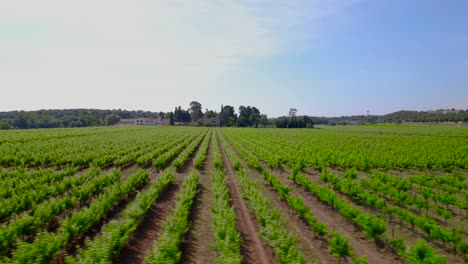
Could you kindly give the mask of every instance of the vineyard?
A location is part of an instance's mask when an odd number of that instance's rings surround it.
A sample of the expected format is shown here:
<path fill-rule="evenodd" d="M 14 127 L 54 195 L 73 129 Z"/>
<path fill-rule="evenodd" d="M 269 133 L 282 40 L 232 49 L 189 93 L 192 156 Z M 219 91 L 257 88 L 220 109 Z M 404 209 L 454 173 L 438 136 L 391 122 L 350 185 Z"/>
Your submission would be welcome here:
<path fill-rule="evenodd" d="M 376 126 L 326 127 L 315 129 L 277 129 L 176 127 L 146 127 L 142 126 L 12 131 L 0 131 L 0 263 L 283 263 L 468 263 L 468 129 L 464 127 L 412 126 Z"/>

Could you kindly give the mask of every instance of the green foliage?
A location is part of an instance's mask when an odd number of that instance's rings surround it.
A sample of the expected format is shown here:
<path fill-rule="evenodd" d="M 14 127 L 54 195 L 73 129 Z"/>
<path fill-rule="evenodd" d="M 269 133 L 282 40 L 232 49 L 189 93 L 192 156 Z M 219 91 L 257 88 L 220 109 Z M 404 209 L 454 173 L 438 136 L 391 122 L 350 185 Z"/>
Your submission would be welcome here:
<path fill-rule="evenodd" d="M 154 202 L 165 188 L 174 180 L 174 171 L 167 170 L 162 173 L 148 188 L 138 194 L 136 197 L 122 212 L 117 219 L 111 221 L 103 226 L 100 234 L 92 240 L 85 240 L 86 248 L 78 248 L 78 254 L 74 257 L 67 257 L 67 263 L 106 263 L 111 261 L 120 251 L 147 212 L 151 207 Z"/>
<path fill-rule="evenodd" d="M 407 257 L 408 262 L 406 263 L 411 264 L 445 264 L 446 260 L 445 256 L 437 256 L 434 252 L 434 250 L 427 245 L 424 241 L 420 240 L 418 240 L 417 244 L 413 245 L 410 250 L 410 252 Z"/>
<path fill-rule="evenodd" d="M 301 253 L 296 249 L 296 238 L 287 233 L 284 222 L 281 218 L 280 213 L 276 210 L 271 209 L 269 205 L 270 203 L 260 191 L 259 191 L 256 183 L 249 179 L 242 168 L 238 170 L 237 175 L 243 196 L 246 200 L 250 208 L 255 214 L 260 224 L 260 234 L 273 249 L 280 263 L 306 263 Z"/>
<path fill-rule="evenodd" d="M 11 220 L 8 224 L 4 224 L 0 226 L 0 236 L 2 239 L 0 245 L 0 252 L 5 250 L 12 245 L 15 239 L 23 235 L 29 235 L 41 228 L 43 224 L 51 220 L 65 210 L 72 208 L 78 204 L 85 201 L 91 196 L 101 191 L 103 187 L 104 187 L 120 179 L 120 173 L 116 171 L 97 177 L 96 176 L 100 173 L 100 169 L 92 168 L 86 175 L 86 177 L 80 178 L 80 182 L 76 182 L 69 194 L 61 198 L 52 198 L 36 207 L 32 213 L 19 215 Z"/>
<path fill-rule="evenodd" d="M 148 179 L 148 173 L 145 171 L 139 171 L 122 183 L 118 183 L 109 188 L 107 188 L 105 192 L 98 196 L 90 203 L 88 207 L 83 208 L 75 212 L 68 218 L 63 221 L 55 233 L 48 232 L 44 232 L 37 235 L 32 243 L 19 241 L 16 249 L 13 253 L 11 260 L 12 263 L 47 263 L 69 242 L 80 234 L 86 231 L 101 220 L 106 214 L 119 200 L 122 196 L 132 191 L 138 186 Z"/>
<path fill-rule="evenodd" d="M 181 246 L 182 237 L 187 231 L 190 224 L 188 219 L 193 202 L 197 192 L 197 186 L 199 177 L 199 173 L 193 169 L 184 181 L 180 190 L 176 198 L 176 204 L 172 215 L 164 222 L 162 231 L 160 233 L 150 253 L 146 258 L 146 263 L 178 263 L 181 257 L 180 244 Z"/>
<path fill-rule="evenodd" d="M 210 130 L 206 135 L 197 154 L 194 159 L 194 166 L 199 169 L 202 165 L 206 157 L 209 146 L 210 141 L 213 133 L 213 130 Z"/>
<path fill-rule="evenodd" d="M 343 176 L 344 178 L 353 180 L 356 179 L 357 176 L 357 172 L 355 168 L 353 168 L 349 170 L 344 173 Z"/>
<path fill-rule="evenodd" d="M 352 255 L 352 250 L 349 243 L 348 239 L 344 237 L 337 233 L 333 233 L 333 235 L 331 239 L 329 239 L 329 249 L 333 256 L 340 258 L 346 257 Z"/>
<path fill-rule="evenodd" d="M 398 239 L 393 239 L 389 240 L 390 243 L 400 256 L 404 256 L 405 252 L 405 243 L 403 239 L 404 238 L 396 238 Z"/>
<path fill-rule="evenodd" d="M 110 126 L 117 124 L 120 120 L 121 119 L 120 116 L 119 116 L 115 114 L 110 114 L 112 115 L 107 115 L 104 120 L 105 125 Z"/>
<path fill-rule="evenodd" d="M 183 166 L 200 144 L 203 139 L 207 136 L 208 132 L 208 129 L 205 133 L 201 134 L 186 147 L 177 157 L 172 163 L 176 168 L 179 168 Z"/>
<path fill-rule="evenodd" d="M 217 170 L 218 168 L 218 170 L 223 168 L 223 164 L 222 157 L 219 146 L 218 139 L 218 134 L 219 133 L 215 132 L 213 137 L 212 142 L 214 157 L 214 165 Z"/>
<path fill-rule="evenodd" d="M 213 184 L 214 204 L 211 209 L 213 217 L 212 225 L 216 235 L 215 247 L 218 252 L 218 263 L 234 264 L 242 262 L 242 257 L 240 251 L 240 246 L 241 242 L 240 235 L 236 229 L 236 213 L 229 203 L 229 195 L 224 175 L 221 170 L 216 170 L 211 177 Z"/>

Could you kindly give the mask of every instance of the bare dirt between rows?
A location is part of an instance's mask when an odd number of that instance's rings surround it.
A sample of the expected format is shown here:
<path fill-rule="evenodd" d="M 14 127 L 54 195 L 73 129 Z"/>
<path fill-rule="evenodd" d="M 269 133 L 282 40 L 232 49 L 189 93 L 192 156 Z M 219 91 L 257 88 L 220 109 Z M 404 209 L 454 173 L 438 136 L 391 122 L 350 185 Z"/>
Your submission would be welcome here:
<path fill-rule="evenodd" d="M 146 255 L 152 247 L 162 227 L 163 223 L 174 207 L 176 194 L 180 187 L 178 184 L 170 184 L 161 194 L 151 207 L 136 230 L 134 232 L 130 240 L 125 244 L 120 253 L 111 263 L 144 263 L 144 259 Z"/>
<path fill-rule="evenodd" d="M 162 226 L 165 221 L 173 212 L 175 206 L 177 193 L 180 188 L 182 182 L 188 173 L 191 167 L 189 166 L 193 161 L 193 153 L 190 158 L 175 174 L 173 183 L 169 184 L 167 187 L 156 200 L 137 228 L 132 235 L 129 241 L 125 244 L 120 253 L 111 263 L 144 263 L 145 258 L 148 254 L 157 239 L 158 235 L 162 231 Z M 161 169 L 157 168 L 152 168 L 151 170 L 150 179 L 155 179 Z"/>
<path fill-rule="evenodd" d="M 395 238 L 402 237 L 408 245 L 412 245 L 416 243 L 419 238 L 424 240 L 433 247 L 437 254 L 446 255 L 448 263 L 464 263 L 463 257 L 459 255 L 454 255 L 451 251 L 451 245 L 446 243 L 445 247 L 441 241 L 431 240 L 427 234 L 417 227 L 413 228 L 410 224 L 405 221 L 397 220 L 393 223 L 388 223 L 388 230 L 384 237 L 390 238 L 393 236 L 387 233 L 392 233 L 392 227 L 394 231 Z M 361 205 L 361 204 L 350 197 L 336 190 L 336 195 L 340 198 L 344 199 L 350 203 L 355 206 L 359 206 L 363 210 L 368 213 L 376 213 L 381 215 L 383 213 L 373 210 Z M 312 169 L 306 169 L 309 179 L 313 182 L 317 184 L 321 184 L 319 178 L 319 172 Z M 398 219 L 396 216 L 393 218 Z"/>
<path fill-rule="evenodd" d="M 295 234 L 298 239 L 298 247 L 304 255 L 307 260 L 316 262 L 317 261 L 321 263 L 338 263 L 338 259 L 333 257 L 328 250 L 328 246 L 323 238 L 318 237 L 304 221 L 298 216 L 296 211 L 290 207 L 286 202 L 281 200 L 278 193 L 271 187 L 265 184 L 263 185 L 265 193 L 279 210 L 286 221 L 286 227 L 291 234 Z M 248 170 L 251 176 L 259 182 L 263 183 L 262 175 L 257 171 L 249 168 Z M 351 263 L 350 259 L 344 259 L 343 263 Z M 314 208 L 311 209 L 315 212 Z"/>
<path fill-rule="evenodd" d="M 71 216 L 75 212 L 79 210 L 88 206 L 102 191 L 111 185 L 105 185 L 98 194 L 91 195 L 87 200 L 71 208 L 67 209 L 63 211 L 48 222 L 43 224 L 43 229 L 51 233 L 56 231 L 60 226 L 60 221 Z M 121 172 L 121 180 L 127 179 L 131 175 L 136 171 L 134 170 L 127 169 Z M 38 233 L 34 233 L 22 237 L 23 240 L 29 243 L 33 242 Z M 119 212 L 123 207 L 119 209 L 121 203 L 125 203 L 122 199 L 126 199 L 126 196 L 119 200 L 118 205 L 114 207 L 111 211 Z M 70 188 L 67 192 L 58 196 L 49 199 L 54 199 L 61 198 L 67 195 L 71 190 Z M 78 237 L 74 245 L 70 245 L 70 249 L 75 246 L 82 243 L 78 240 L 83 238 Z M 12 251 L 15 248 L 10 248 L 5 256 L 11 257 Z M 105 171 L 101 171 L 100 175 L 110 173 L 110 169 Z M 146 183 L 144 183 L 136 189 L 140 189 L 144 187 Z M 109 217 L 103 219 L 104 223 Z M 26 213 L 31 214 L 31 209 Z M 62 251 L 59 256 L 64 254 Z M 42 203 L 49 202 L 47 200 Z M 131 194 L 128 195 L 132 198 Z M 68 251 L 68 248 L 64 249 Z M 74 252 L 74 248 L 72 251 Z"/>
<path fill-rule="evenodd" d="M 367 238 L 351 223 L 345 219 L 334 209 L 323 204 L 309 192 L 294 184 L 293 181 L 288 178 L 289 174 L 286 170 L 272 168 L 267 165 L 257 157 L 263 168 L 267 168 L 286 185 L 295 185 L 291 193 L 302 198 L 306 206 L 311 209 L 315 217 L 321 222 L 325 223 L 330 227 L 344 235 L 348 238 L 351 245 L 355 250 L 355 254 L 359 257 L 365 254 L 369 263 L 402 263 L 401 259 L 388 250 L 382 250 L 374 243 Z M 280 200 L 279 195 L 269 186 L 265 186 L 270 193 L 274 201 L 287 213 L 288 222 L 299 235 L 299 239 L 311 246 L 322 263 L 334 263 L 339 261 L 335 258 L 330 259 L 331 255 L 328 251 L 326 242 L 323 240 L 313 239 L 314 235 L 309 226 L 297 217 L 297 213 L 284 202 Z M 251 175 L 257 177 L 260 182 L 263 182 L 262 177 L 258 171 L 251 170 Z M 353 262 L 349 257 L 344 261 Z"/>
<path fill-rule="evenodd" d="M 346 219 L 335 209 L 324 204 L 309 191 L 306 190 L 289 179 L 285 173 L 280 173 L 276 171 L 275 175 L 280 178 L 282 182 L 295 187 L 291 192 L 295 195 L 302 197 L 305 204 L 312 210 L 315 217 L 320 221 L 325 223 L 330 227 L 348 238 L 350 244 L 355 250 L 355 254 L 358 256 L 366 255 L 367 259 L 369 263 L 403 263 L 402 259 L 392 253 L 390 249 L 382 249 L 371 240 L 364 235 L 352 222 Z"/>
<path fill-rule="evenodd" d="M 113 220 L 117 218 L 120 213 L 126 208 L 129 203 L 131 203 L 136 196 L 137 192 L 138 191 L 144 188 L 148 185 L 148 181 L 135 188 L 132 192 L 121 197 L 117 203 L 100 221 L 85 232 L 79 235 L 69 243 L 66 246 L 49 264 L 60 264 L 65 263 L 65 256 L 67 255 L 72 256 L 76 254 L 79 247 L 84 247 L 86 238 L 88 238 L 91 240 L 97 235 L 99 234 L 103 226 Z"/>
<path fill-rule="evenodd" d="M 236 224 L 237 229 L 241 235 L 242 239 L 241 250 L 243 257 L 243 263 L 249 264 L 260 263 L 265 264 L 278 263 L 272 248 L 263 243 L 259 235 L 260 226 L 253 215 L 249 213 L 248 207 L 246 203 L 243 199 L 236 179 L 234 169 L 228 160 L 222 144 L 220 144 L 223 162 L 228 171 L 225 174 L 228 180 L 227 182 L 231 198 L 231 202 L 238 217 Z"/>
<path fill-rule="evenodd" d="M 215 238 L 212 226 L 212 216 L 211 209 L 213 202 L 213 198 L 211 178 L 211 174 L 214 170 L 213 165 L 212 145 L 210 144 L 205 160 L 199 172 L 200 174 L 198 186 L 198 193 L 193 204 L 190 216 L 191 226 L 184 238 L 182 245 L 182 258 L 180 263 L 198 263 L 202 264 L 207 263 L 216 263 L 216 253 L 213 247 L 215 242 Z M 189 164 L 193 165 L 193 161 Z"/>

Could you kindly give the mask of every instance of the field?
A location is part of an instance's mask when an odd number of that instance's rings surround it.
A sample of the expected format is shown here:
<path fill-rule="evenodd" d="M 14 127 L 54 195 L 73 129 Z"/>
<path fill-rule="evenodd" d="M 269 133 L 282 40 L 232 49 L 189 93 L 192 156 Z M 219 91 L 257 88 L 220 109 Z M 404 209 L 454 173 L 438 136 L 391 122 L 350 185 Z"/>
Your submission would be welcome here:
<path fill-rule="evenodd" d="M 271 129 L 172 127 L 110 127 L 94 128 L 0 131 L 0 263 L 306 263 L 466 263 L 468 258 L 468 127 L 377 125 L 375 126 L 323 127 L 319 129 Z"/>

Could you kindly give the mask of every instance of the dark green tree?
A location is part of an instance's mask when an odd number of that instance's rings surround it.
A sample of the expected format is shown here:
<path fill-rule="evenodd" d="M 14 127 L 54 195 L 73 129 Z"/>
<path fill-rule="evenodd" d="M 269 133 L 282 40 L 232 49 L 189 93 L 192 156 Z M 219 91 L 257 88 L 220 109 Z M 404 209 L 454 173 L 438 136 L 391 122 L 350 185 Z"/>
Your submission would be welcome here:
<path fill-rule="evenodd" d="M 169 113 L 170 124 L 172 127 L 175 123 L 174 122 L 174 113 L 172 112 Z"/>
<path fill-rule="evenodd" d="M 120 116 L 119 116 L 115 114 L 111 114 L 111 115 L 106 116 L 104 121 L 105 123 L 105 125 L 110 126 L 117 124 L 121 119 Z"/>
<path fill-rule="evenodd" d="M 194 121 L 196 121 L 202 118 L 203 117 L 202 106 L 199 102 L 195 101 L 192 101 L 190 104 L 189 112 L 191 116 L 191 120 Z"/>
<path fill-rule="evenodd" d="M 6 121 L 2 121 L 1 123 L 0 121 L 0 130 L 7 130 L 11 129 L 11 127 L 10 123 Z"/>
<path fill-rule="evenodd" d="M 220 115 L 220 122 L 221 126 L 235 126 L 237 119 L 237 115 L 236 117 L 235 112 L 234 107 L 233 107 L 229 105 L 225 105 L 227 106 L 222 106 L 222 109 Z"/>

